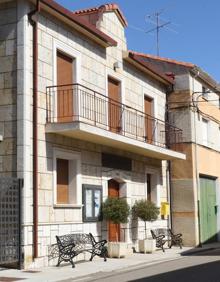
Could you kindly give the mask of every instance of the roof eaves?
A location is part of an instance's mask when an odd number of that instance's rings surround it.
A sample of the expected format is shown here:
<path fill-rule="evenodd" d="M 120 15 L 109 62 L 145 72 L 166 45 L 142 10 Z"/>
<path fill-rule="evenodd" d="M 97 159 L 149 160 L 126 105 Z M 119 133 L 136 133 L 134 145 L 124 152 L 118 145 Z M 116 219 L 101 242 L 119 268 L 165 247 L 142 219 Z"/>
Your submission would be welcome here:
<path fill-rule="evenodd" d="M 121 22 L 124 27 L 128 26 L 128 25 L 127 21 L 123 13 L 117 4 L 113 3 L 108 3 L 110 4 L 104 4 L 98 7 L 93 7 L 85 9 L 74 11 L 72 12 L 77 15 L 86 14 L 90 14 L 94 13 L 101 12 L 101 13 L 107 11 L 115 11 L 117 14 Z"/>
<path fill-rule="evenodd" d="M 196 65 L 188 62 L 178 61 L 173 59 L 167 58 L 162 57 L 149 54 L 142 53 L 130 50 L 128 51 L 130 52 L 138 56 L 139 56 L 152 59 L 159 61 L 167 62 L 170 63 L 178 65 L 180 65 L 190 68 L 196 67 L 194 66 Z"/>
<path fill-rule="evenodd" d="M 117 42 L 109 36 L 103 32 L 98 29 L 94 26 L 85 20 L 72 13 L 73 12 L 69 10 L 60 5 L 54 1 L 52 0 L 41 0 L 41 4 L 42 3 L 56 12 L 67 18 L 84 29 L 88 32 L 92 34 L 100 40 L 104 42 L 109 46 L 117 46 Z"/>
<path fill-rule="evenodd" d="M 145 68 L 150 72 L 154 74 L 155 76 L 160 78 L 161 80 L 167 84 L 174 84 L 174 79 L 164 74 L 157 68 L 151 64 L 140 59 L 138 55 L 137 55 L 132 52 L 128 51 L 128 57 L 135 61 L 140 65 Z"/>

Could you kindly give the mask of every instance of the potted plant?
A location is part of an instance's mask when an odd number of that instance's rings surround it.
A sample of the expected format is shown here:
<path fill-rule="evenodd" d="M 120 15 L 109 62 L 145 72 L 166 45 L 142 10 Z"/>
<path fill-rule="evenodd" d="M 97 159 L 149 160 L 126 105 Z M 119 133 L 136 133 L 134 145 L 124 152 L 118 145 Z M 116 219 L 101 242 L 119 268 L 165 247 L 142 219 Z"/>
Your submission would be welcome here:
<path fill-rule="evenodd" d="M 149 221 L 151 222 L 156 220 L 157 219 L 159 214 L 159 210 L 153 202 L 142 199 L 143 200 L 136 201 L 133 207 L 132 208 L 132 214 L 134 218 L 140 218 L 143 222 L 144 220 L 145 230 L 145 239 L 141 240 L 138 241 L 139 245 L 139 251 L 141 252 L 148 253 L 152 253 L 156 248 L 156 242 L 155 240 L 151 238 L 147 238 L 146 222 Z"/>
<path fill-rule="evenodd" d="M 103 203 L 102 210 L 103 218 L 115 224 L 127 223 L 129 214 L 130 212 L 130 208 L 126 200 L 121 198 L 107 198 L 105 202 Z M 120 242 L 119 234 L 116 231 L 116 241 L 114 242 L 108 242 L 108 256 L 111 257 L 118 257 L 118 258 L 126 256 L 127 252 L 127 243 L 123 242 Z"/>

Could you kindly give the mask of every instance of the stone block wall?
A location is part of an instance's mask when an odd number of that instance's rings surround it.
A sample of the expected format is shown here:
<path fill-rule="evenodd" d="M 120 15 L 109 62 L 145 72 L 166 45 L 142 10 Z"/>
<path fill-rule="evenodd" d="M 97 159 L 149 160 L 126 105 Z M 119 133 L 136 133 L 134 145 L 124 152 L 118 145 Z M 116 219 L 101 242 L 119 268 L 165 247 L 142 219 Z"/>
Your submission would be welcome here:
<path fill-rule="evenodd" d="M 17 38 L 17 10 L 16 1 L 12 1 L 7 3 L 0 3 L 0 134 L 3 138 L 3 141 L 0 141 L 0 175 L 17 177 L 16 166 L 16 144 L 17 131 L 16 127 L 17 113 L 16 101 L 17 87 L 17 75 L 16 71 L 17 67 L 16 46 Z"/>

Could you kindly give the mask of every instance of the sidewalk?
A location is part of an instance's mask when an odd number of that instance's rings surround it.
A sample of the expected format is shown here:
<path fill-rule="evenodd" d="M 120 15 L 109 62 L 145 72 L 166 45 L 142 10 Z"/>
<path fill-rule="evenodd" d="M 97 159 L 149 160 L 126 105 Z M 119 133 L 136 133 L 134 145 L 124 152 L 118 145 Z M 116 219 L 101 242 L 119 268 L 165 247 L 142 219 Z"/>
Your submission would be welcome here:
<path fill-rule="evenodd" d="M 130 256 L 126 258 L 116 259 L 108 259 L 106 263 L 100 258 L 94 259 L 92 262 L 86 261 L 76 263 L 76 267 L 74 269 L 68 264 L 64 264 L 59 267 L 47 267 L 39 269 L 27 270 L 18 270 L 0 269 L 0 282 L 4 281 L 8 281 L 13 282 L 13 281 L 40 282 L 52 282 L 70 279 L 80 281 L 84 281 L 83 277 L 87 278 L 97 273 L 106 273 L 114 271 L 120 271 L 128 269 L 130 270 L 146 265 L 150 265 L 158 263 L 182 258 L 181 254 L 191 253 L 212 248 L 212 245 L 205 248 L 201 248 L 196 249 L 184 247 L 181 251 L 178 247 L 174 247 L 171 249 L 166 249 L 164 254 L 161 250 L 157 250 L 154 254 L 145 254 L 135 253 Z M 218 246 L 213 246 L 218 248 L 220 246 L 218 243 Z"/>

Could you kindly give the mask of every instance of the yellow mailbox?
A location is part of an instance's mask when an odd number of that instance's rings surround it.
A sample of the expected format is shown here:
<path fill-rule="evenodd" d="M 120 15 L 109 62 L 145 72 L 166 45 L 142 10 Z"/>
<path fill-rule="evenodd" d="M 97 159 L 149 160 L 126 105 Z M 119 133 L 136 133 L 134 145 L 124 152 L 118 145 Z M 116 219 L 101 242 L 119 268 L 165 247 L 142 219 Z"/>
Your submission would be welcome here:
<path fill-rule="evenodd" d="M 164 216 L 168 216 L 170 213 L 170 207 L 168 202 L 161 202 L 161 215 Z"/>

